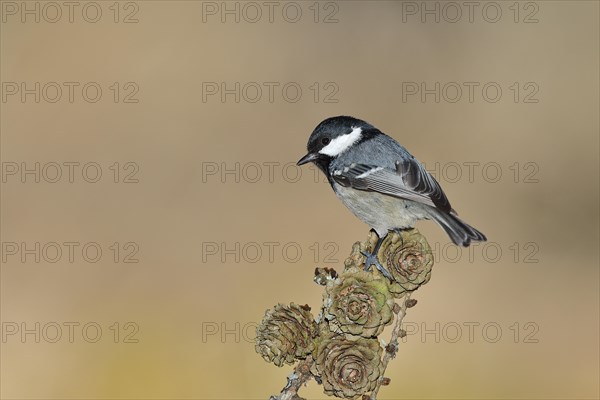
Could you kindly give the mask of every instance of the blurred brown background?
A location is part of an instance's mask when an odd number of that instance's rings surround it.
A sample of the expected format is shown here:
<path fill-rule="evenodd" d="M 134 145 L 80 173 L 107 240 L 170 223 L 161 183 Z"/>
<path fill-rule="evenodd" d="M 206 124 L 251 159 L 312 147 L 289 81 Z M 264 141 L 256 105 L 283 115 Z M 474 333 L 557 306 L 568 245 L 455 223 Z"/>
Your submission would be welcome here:
<path fill-rule="evenodd" d="M 309 303 L 317 314 L 323 290 L 311 281 L 315 265 L 340 268 L 353 242 L 365 238 L 369 229 L 347 211 L 312 167 L 299 169 L 292 165 L 304 154 L 308 136 L 316 124 L 328 116 L 346 114 L 366 119 L 401 142 L 434 173 L 463 218 L 487 234 L 490 243 L 459 252 L 434 223 L 418 224 L 436 250 L 437 261 L 431 282 L 414 294 L 420 303 L 406 316 L 410 335 L 386 373 L 393 382 L 382 390 L 380 398 L 599 398 L 598 208 L 599 6 L 595 1 L 476 2 L 472 10 L 458 2 L 301 2 L 276 4 L 196 1 L 76 2 L 72 9 L 61 3 L 2 1 L 1 50 L 2 265 L 1 270 L 1 397 L 6 398 L 138 398 L 263 399 L 280 390 L 291 370 L 264 363 L 254 351 L 252 337 L 264 311 L 278 302 Z M 308 398 L 326 397 L 313 381 L 303 393 Z"/>

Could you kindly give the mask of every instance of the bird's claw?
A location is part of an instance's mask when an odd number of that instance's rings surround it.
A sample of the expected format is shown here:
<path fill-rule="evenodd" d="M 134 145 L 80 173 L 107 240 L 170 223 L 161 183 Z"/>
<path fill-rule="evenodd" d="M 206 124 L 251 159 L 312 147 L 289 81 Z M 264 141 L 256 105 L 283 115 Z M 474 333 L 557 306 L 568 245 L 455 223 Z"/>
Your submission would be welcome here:
<path fill-rule="evenodd" d="M 364 251 L 360 253 L 366 257 L 364 270 L 368 272 L 370 268 L 373 264 L 381 274 L 391 281 L 393 282 L 393 278 L 389 272 L 386 268 L 382 266 L 378 259 L 376 254 L 370 253 Z"/>

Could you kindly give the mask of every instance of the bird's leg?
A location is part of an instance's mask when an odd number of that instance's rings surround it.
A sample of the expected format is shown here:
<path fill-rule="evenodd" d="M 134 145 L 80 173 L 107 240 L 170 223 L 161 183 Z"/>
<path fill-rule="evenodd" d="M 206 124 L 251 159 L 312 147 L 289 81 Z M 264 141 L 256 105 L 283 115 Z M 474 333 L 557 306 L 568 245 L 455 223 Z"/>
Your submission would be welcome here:
<path fill-rule="evenodd" d="M 370 269 L 371 265 L 373 265 L 387 278 L 391 281 L 393 281 L 391 274 L 382 266 L 377 257 L 377 254 L 384 240 L 385 236 L 381 237 L 380 238 L 378 234 L 378 240 L 375 246 L 373 251 L 370 253 L 364 251 L 360 253 L 366 257 L 364 270 L 367 271 Z"/>

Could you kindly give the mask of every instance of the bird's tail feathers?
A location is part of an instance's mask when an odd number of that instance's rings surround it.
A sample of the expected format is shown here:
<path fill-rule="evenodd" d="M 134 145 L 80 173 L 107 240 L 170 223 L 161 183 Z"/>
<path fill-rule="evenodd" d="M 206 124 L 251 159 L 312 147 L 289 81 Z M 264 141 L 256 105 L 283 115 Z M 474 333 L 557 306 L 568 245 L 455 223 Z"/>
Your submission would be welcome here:
<path fill-rule="evenodd" d="M 461 220 L 458 216 L 436 210 L 431 213 L 432 218 L 444 229 L 451 239 L 456 245 L 460 245 L 466 247 L 470 245 L 471 241 L 485 241 L 487 240 L 485 235 L 476 229 Z"/>

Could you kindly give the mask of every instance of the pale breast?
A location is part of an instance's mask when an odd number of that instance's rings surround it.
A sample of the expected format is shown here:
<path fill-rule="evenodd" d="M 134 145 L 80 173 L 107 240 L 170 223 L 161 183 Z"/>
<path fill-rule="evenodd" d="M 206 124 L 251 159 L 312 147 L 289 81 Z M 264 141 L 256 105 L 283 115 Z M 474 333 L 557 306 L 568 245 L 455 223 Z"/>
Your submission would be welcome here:
<path fill-rule="evenodd" d="M 425 218 L 426 216 L 423 207 L 412 201 L 407 201 L 397 198 L 370 191 L 362 191 L 347 187 L 334 183 L 333 186 L 334 191 L 338 197 L 354 215 L 374 229 L 375 229 L 379 236 L 387 234 L 388 230 L 414 227 L 416 220 Z"/>

